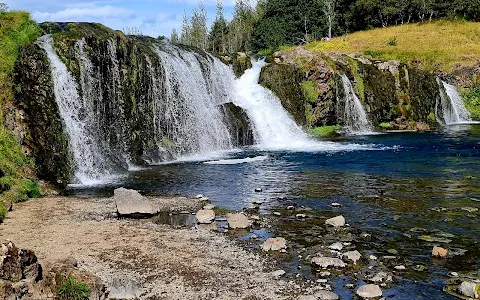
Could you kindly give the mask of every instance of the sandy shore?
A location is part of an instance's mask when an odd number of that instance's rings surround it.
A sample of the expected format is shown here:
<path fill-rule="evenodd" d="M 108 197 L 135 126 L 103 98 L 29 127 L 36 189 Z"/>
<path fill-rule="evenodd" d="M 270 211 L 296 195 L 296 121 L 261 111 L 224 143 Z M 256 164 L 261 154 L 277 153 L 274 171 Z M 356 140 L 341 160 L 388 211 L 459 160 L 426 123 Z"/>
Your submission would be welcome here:
<path fill-rule="evenodd" d="M 16 205 L 0 228 L 0 243 L 11 239 L 18 247 L 34 250 L 41 263 L 74 257 L 80 267 L 101 278 L 107 287 L 111 287 L 113 282 L 118 280 L 134 282 L 138 289 L 134 288 L 140 299 L 282 299 L 281 283 L 269 274 L 268 263 L 264 258 L 241 247 L 223 235 L 206 230 L 188 229 L 175 229 L 167 225 L 158 225 L 149 220 L 120 220 L 116 218 L 115 205 L 112 199 L 86 199 L 71 197 L 54 197 L 34 200 Z M 197 200 L 182 198 L 154 198 L 155 202 L 166 209 L 187 210 L 194 211 L 198 204 Z"/>

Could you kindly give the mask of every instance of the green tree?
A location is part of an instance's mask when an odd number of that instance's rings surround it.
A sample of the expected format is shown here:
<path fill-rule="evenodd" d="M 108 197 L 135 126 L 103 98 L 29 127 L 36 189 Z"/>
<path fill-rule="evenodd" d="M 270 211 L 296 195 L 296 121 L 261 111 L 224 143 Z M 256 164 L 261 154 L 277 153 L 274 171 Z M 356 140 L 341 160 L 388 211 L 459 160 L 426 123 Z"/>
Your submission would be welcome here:
<path fill-rule="evenodd" d="M 222 0 L 217 0 L 216 17 L 212 25 L 211 31 L 209 37 L 210 44 L 210 48 L 213 52 L 222 53 L 227 53 L 227 37 L 228 29 L 227 22 L 224 16 L 224 12 Z"/>
<path fill-rule="evenodd" d="M 173 28 L 172 31 L 170 40 L 172 44 L 173 42 L 174 44 L 179 42 L 179 39 L 178 34 L 176 28 Z"/>
<path fill-rule="evenodd" d="M 180 40 L 180 43 L 183 44 L 187 45 L 191 45 L 191 30 L 186 11 L 184 11 L 182 24 Z"/>

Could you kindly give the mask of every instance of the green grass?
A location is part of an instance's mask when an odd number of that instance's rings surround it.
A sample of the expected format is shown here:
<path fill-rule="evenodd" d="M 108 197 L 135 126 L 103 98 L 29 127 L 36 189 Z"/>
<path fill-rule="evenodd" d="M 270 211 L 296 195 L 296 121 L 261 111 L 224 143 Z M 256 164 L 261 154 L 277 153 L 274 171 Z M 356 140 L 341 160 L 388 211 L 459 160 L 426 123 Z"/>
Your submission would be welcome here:
<path fill-rule="evenodd" d="M 89 299 L 89 294 L 90 292 L 88 286 L 85 282 L 77 282 L 75 278 L 70 275 L 66 276 L 58 274 L 56 279 L 59 284 L 58 288 L 57 293 L 60 299 L 69 300 L 85 300 Z"/>
<path fill-rule="evenodd" d="M 330 137 L 339 135 L 337 131 L 341 130 L 341 126 L 339 125 L 334 125 L 332 126 L 326 126 L 316 127 L 309 130 L 309 134 L 314 136 L 323 137 Z"/>
<path fill-rule="evenodd" d="M 473 120 L 480 121 L 480 83 L 477 83 L 476 85 L 469 89 L 467 89 L 462 92 L 462 96 L 466 107 L 467 109 L 470 113 Z"/>
<path fill-rule="evenodd" d="M 33 42 L 40 34 L 40 29 L 27 12 L 10 12 L 0 11 L 0 124 L 0 223 L 5 217 L 6 213 L 4 200 L 15 202 L 24 201 L 30 197 L 36 197 L 40 196 L 38 185 L 34 182 L 27 179 L 33 168 L 33 163 L 23 152 L 22 148 L 10 130 L 5 127 L 3 113 L 7 104 L 13 102 L 13 74 L 14 65 L 19 56 L 21 47 Z"/>
<path fill-rule="evenodd" d="M 382 129 L 387 130 L 391 129 L 392 126 L 391 125 L 389 122 L 383 122 L 378 125 L 382 128 Z"/>
<path fill-rule="evenodd" d="M 480 23 L 476 22 L 450 21 L 437 21 L 433 22 L 417 23 L 356 32 L 342 37 L 334 38 L 327 42 L 312 42 L 305 46 L 309 50 L 320 52 L 334 52 L 364 54 L 380 60 L 398 60 L 405 63 L 413 63 L 424 69 L 449 71 L 457 67 L 474 65 L 480 57 Z"/>
<path fill-rule="evenodd" d="M 315 103 L 319 96 L 319 93 L 315 90 L 316 84 L 316 82 L 314 81 L 304 81 L 301 83 L 301 87 L 304 93 L 305 97 L 309 103 Z"/>

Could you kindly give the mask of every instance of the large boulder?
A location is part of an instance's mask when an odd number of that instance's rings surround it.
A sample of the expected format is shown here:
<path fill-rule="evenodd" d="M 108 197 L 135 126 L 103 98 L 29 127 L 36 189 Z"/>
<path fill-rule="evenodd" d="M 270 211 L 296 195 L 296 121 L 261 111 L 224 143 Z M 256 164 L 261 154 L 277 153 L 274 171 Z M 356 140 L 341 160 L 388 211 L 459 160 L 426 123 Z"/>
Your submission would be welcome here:
<path fill-rule="evenodd" d="M 136 191 L 123 188 L 119 188 L 114 191 L 114 198 L 117 210 L 118 215 L 122 217 L 149 217 L 157 214 L 158 210 L 148 199 Z"/>
<path fill-rule="evenodd" d="M 230 102 L 221 105 L 222 110 L 224 117 L 224 119 L 228 127 L 228 129 L 232 138 L 233 146 L 238 147 L 244 146 L 253 145 L 254 141 L 253 128 L 249 118 L 245 111 L 240 107 Z"/>

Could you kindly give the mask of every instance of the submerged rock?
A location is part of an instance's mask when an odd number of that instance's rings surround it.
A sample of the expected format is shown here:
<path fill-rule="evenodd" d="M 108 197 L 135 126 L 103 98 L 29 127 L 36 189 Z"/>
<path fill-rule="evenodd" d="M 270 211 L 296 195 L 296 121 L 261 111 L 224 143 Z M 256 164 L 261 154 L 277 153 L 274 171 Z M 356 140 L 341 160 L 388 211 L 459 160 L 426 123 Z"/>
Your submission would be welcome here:
<path fill-rule="evenodd" d="M 230 213 L 226 215 L 227 223 L 228 221 L 229 228 L 234 229 L 245 229 L 249 227 L 250 227 L 251 223 L 247 216 L 242 213 L 238 213 L 234 214 Z"/>
<path fill-rule="evenodd" d="M 440 247 L 434 247 L 432 251 L 432 256 L 438 258 L 447 258 L 448 254 L 448 250 Z"/>
<path fill-rule="evenodd" d="M 362 298 L 365 299 L 375 298 L 380 297 L 382 296 L 382 292 L 379 286 L 377 285 L 369 284 L 361 287 L 357 290 L 356 294 Z"/>
<path fill-rule="evenodd" d="M 118 215 L 124 217 L 152 216 L 158 213 L 158 211 L 148 199 L 136 191 L 123 188 L 119 188 L 114 191 L 114 198 L 117 210 Z"/>
<path fill-rule="evenodd" d="M 330 267 L 337 268 L 342 268 L 346 267 L 346 265 L 342 260 L 338 258 L 324 257 L 316 257 L 312 258 L 311 263 L 313 267 L 320 267 L 318 268 L 326 269 Z"/>
<path fill-rule="evenodd" d="M 326 220 L 325 223 L 327 225 L 335 227 L 341 227 L 345 226 L 345 218 L 342 216 L 339 216 L 329 219 Z"/>
<path fill-rule="evenodd" d="M 215 218 L 215 212 L 212 210 L 199 210 L 196 214 L 197 222 L 201 224 L 209 224 L 213 222 Z"/>
<path fill-rule="evenodd" d="M 287 248 L 285 239 L 280 237 L 281 238 L 270 238 L 266 240 L 262 246 L 262 250 L 265 251 L 278 251 L 283 250 Z"/>

